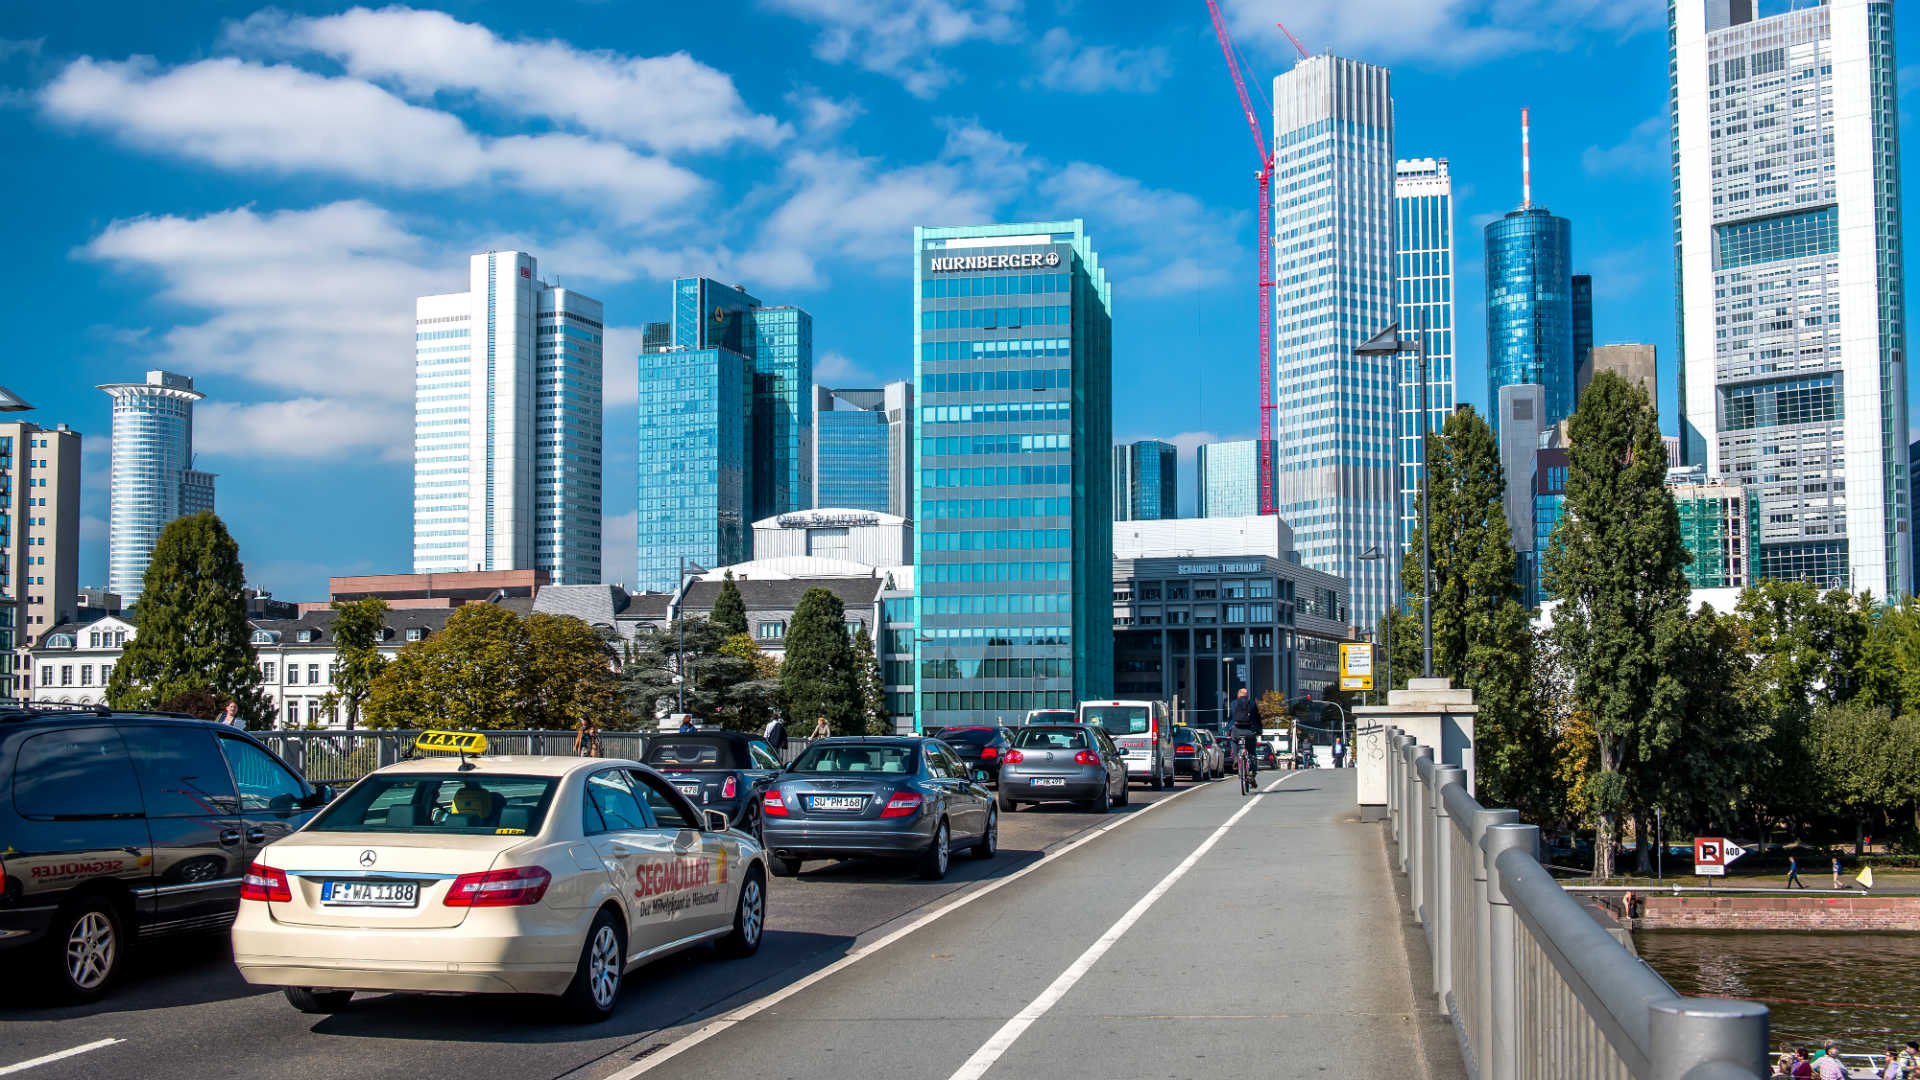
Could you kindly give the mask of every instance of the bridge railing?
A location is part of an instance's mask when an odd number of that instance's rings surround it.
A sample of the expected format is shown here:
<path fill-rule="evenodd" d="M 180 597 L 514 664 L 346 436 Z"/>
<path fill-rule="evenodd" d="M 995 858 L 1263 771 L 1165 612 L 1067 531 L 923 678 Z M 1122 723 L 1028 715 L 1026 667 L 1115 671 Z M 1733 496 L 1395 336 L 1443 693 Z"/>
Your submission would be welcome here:
<path fill-rule="evenodd" d="M 417 730 L 359 729 L 353 731 L 324 729 L 320 730 L 268 730 L 251 732 L 312 782 L 345 785 L 383 767 L 402 760 L 421 732 Z M 572 755 L 575 737 L 574 731 L 486 730 L 489 755 Z M 600 740 L 603 757 L 639 759 L 644 738 L 663 734 L 656 731 L 601 731 Z M 806 746 L 806 740 L 795 739 L 779 755 L 788 763 Z"/>
<path fill-rule="evenodd" d="M 1481 1080 L 1752 1080 L 1767 1074 L 1769 1018 L 1766 1007 L 1748 1002 L 1684 997 L 1609 933 L 1553 879 L 1541 860 L 1539 827 L 1519 822 L 1516 811 L 1485 808 L 1468 793 L 1462 768 L 1434 763 L 1434 750 L 1389 727 L 1387 805 L 1394 864 L 1408 878 L 1411 903 L 1432 955 L 1432 990 L 1453 1018 L 1471 1074 Z"/>

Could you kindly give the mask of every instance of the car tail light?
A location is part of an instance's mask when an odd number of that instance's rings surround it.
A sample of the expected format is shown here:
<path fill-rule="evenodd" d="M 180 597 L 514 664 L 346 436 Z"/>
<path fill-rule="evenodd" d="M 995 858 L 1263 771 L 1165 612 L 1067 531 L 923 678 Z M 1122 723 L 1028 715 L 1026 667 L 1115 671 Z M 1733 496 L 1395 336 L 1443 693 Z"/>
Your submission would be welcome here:
<path fill-rule="evenodd" d="M 1016 764 L 1024 762 L 1024 755 L 1019 749 L 1009 749 L 1002 760 L 1003 764 L 1009 763 Z"/>
<path fill-rule="evenodd" d="M 1098 754 L 1091 750 L 1083 750 L 1075 754 L 1074 760 L 1077 764 L 1088 765 L 1099 764 L 1101 760 Z"/>
<path fill-rule="evenodd" d="M 734 798 L 737 794 L 738 788 L 736 776 L 729 775 L 724 781 L 722 793 L 722 797 L 728 799 Z"/>
<path fill-rule="evenodd" d="M 1176 756 L 1191 756 L 1196 752 L 1192 746 L 1180 745 L 1175 747 Z"/>
<path fill-rule="evenodd" d="M 998 758 L 998 749 L 993 746 L 987 746 L 982 749 L 980 756 L 982 760 L 994 760 Z"/>
<path fill-rule="evenodd" d="M 762 810 L 763 816 L 772 817 L 784 817 L 789 816 L 789 812 L 780 792 L 769 790 L 764 794 L 762 802 Z"/>
<path fill-rule="evenodd" d="M 922 796 L 910 793 L 898 793 L 893 796 L 882 811 L 881 817 L 886 818 L 909 816 L 919 809 L 923 801 Z"/>
<path fill-rule="evenodd" d="M 542 867 L 534 866 L 462 875 L 456 878 L 446 894 L 444 905 L 452 907 L 498 907 L 531 905 L 540 901 L 550 884 L 551 874 Z"/>
<path fill-rule="evenodd" d="M 240 899 L 267 902 L 290 902 L 292 897 L 288 880 L 283 871 L 257 862 L 251 865 L 244 876 Z"/>

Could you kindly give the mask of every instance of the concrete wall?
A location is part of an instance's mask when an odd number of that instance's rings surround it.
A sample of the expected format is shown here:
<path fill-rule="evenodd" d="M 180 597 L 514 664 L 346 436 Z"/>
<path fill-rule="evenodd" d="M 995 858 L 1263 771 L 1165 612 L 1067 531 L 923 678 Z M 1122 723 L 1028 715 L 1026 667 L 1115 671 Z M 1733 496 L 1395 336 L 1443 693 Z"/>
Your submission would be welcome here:
<path fill-rule="evenodd" d="M 1624 921 L 1635 930 L 1920 931 L 1920 896 L 1693 896 L 1652 895 L 1637 898 L 1635 917 Z M 1602 903 L 1612 912 L 1620 912 L 1620 896 L 1609 894 Z"/>

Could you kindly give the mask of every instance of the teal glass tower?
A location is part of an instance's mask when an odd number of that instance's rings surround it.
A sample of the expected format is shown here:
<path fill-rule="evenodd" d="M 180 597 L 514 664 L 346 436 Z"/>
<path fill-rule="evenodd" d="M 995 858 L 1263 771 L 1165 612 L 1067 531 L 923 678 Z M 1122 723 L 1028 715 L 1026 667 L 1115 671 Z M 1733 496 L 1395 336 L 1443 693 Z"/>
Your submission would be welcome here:
<path fill-rule="evenodd" d="M 1110 694 L 1113 681 L 1111 427 L 1111 296 L 1109 283 L 1080 220 L 915 229 L 915 390 L 920 419 L 915 457 L 915 560 L 918 568 L 914 631 L 916 724 L 921 727 L 1017 720 L 1031 707 L 1062 707 Z"/>
<path fill-rule="evenodd" d="M 1196 514 L 1200 517 L 1254 516 L 1260 514 L 1261 501 L 1258 480 L 1260 448 L 1258 439 L 1201 444 L 1196 451 Z M 1277 485 L 1270 501 L 1277 506 Z"/>
<path fill-rule="evenodd" d="M 1114 521 L 1164 520 L 1178 518 L 1178 468 L 1177 447 L 1153 439 L 1115 446 L 1113 452 Z"/>
<path fill-rule="evenodd" d="M 808 508 L 813 490 L 812 321 L 809 313 L 795 306 L 759 307 L 751 313 L 756 340 L 754 351 L 754 454 L 761 467 L 755 470 L 754 520 Z"/>
<path fill-rule="evenodd" d="M 1572 415 L 1575 394 L 1574 321 L 1571 222 L 1536 205 L 1515 210 L 1485 226 L 1486 272 L 1488 401 L 1497 402 L 1502 386 L 1536 384 L 1545 387 L 1545 427 Z"/>

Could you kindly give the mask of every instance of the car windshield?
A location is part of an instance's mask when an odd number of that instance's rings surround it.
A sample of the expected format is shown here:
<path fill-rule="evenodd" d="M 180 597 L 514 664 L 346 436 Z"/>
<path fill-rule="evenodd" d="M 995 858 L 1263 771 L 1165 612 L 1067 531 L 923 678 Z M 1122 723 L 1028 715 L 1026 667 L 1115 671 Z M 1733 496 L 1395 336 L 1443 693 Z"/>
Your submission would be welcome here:
<path fill-rule="evenodd" d="M 558 777 L 497 775 L 397 773 L 369 776 L 325 809 L 308 827 L 311 831 L 485 835 L 516 835 L 537 833 L 543 824 L 558 783 Z"/>
<path fill-rule="evenodd" d="M 961 744 L 982 745 L 992 742 L 997 737 L 997 729 L 989 727 L 972 728 L 968 727 L 950 727 L 944 729 L 940 737 L 949 744 L 957 746 Z"/>
<path fill-rule="evenodd" d="M 810 746 L 794 763 L 790 771 L 797 773 L 834 774 L 913 774 L 917 769 L 917 752 L 912 746 L 886 745 L 835 744 Z"/>
<path fill-rule="evenodd" d="M 1021 749 L 1043 749 L 1082 750 L 1088 748 L 1088 735 L 1083 729 L 1063 727 L 1041 727 L 1027 726 L 1014 732 L 1012 746 Z"/>
<path fill-rule="evenodd" d="M 1140 734 L 1149 732 L 1149 710 L 1143 706 L 1085 706 L 1082 711 L 1083 722 L 1098 724 L 1115 735 Z"/>
<path fill-rule="evenodd" d="M 653 740 L 647 747 L 644 760 L 647 764 L 664 769 L 728 769 L 742 767 L 736 760 L 732 743 L 724 739 L 682 737 Z"/>

